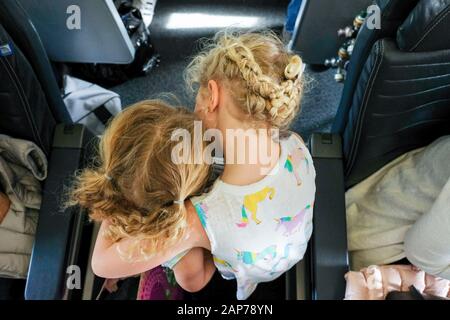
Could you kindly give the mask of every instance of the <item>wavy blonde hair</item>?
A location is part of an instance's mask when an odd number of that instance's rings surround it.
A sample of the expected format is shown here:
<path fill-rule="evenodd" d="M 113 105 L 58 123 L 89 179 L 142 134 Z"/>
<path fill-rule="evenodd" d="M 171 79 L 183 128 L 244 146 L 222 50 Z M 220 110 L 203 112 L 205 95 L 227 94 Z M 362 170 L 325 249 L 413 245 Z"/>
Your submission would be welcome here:
<path fill-rule="evenodd" d="M 286 49 L 282 42 L 273 32 L 245 33 L 223 31 L 216 34 L 214 38 L 203 43 L 203 47 L 201 51 L 188 66 L 185 73 L 185 80 L 192 90 L 195 84 L 204 89 L 210 79 L 226 83 L 234 100 L 239 107 L 254 120 L 264 121 L 275 127 L 286 129 L 300 111 L 300 103 L 303 91 L 303 63 L 299 56 L 290 54 Z"/>
<path fill-rule="evenodd" d="M 108 220 L 111 224 L 105 235 L 114 242 L 127 238 L 137 239 L 137 243 L 145 243 L 145 246 L 139 246 L 137 256 L 142 255 L 148 257 L 158 251 L 169 247 L 185 235 L 187 213 L 184 203 L 176 203 L 201 192 L 209 176 L 209 166 L 205 164 L 175 164 L 171 159 L 173 147 L 178 143 L 170 138 L 175 129 L 186 129 L 193 138 L 195 115 L 183 108 L 173 108 L 158 100 L 141 102 L 127 108 L 112 121 L 101 139 L 99 147 L 99 158 L 95 167 L 86 169 L 76 176 L 75 184 L 70 195 L 69 205 L 78 205 L 88 210 L 92 219 L 98 221 Z M 126 252 L 129 257 L 136 256 L 136 252 Z M 194 155 L 194 143 L 191 142 L 191 155 Z"/>

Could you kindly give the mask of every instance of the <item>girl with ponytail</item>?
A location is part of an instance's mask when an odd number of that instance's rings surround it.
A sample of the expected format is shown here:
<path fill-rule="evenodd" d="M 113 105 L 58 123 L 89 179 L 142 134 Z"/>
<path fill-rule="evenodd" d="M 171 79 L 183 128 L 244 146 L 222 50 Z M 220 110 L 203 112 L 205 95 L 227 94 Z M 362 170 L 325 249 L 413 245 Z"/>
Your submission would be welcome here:
<path fill-rule="evenodd" d="M 89 211 L 91 219 L 101 222 L 101 227 L 92 258 L 92 268 L 98 276 L 112 279 L 125 277 L 141 273 L 158 266 L 176 256 L 191 249 L 191 253 L 185 260 L 189 266 L 175 271 L 180 283 L 183 275 L 190 270 L 196 270 L 196 276 L 206 283 L 215 271 L 211 256 L 206 254 L 210 247 L 200 222 L 189 200 L 194 195 L 201 193 L 209 176 L 209 167 L 206 163 L 196 164 L 192 160 L 185 163 L 174 163 L 171 158 L 174 146 L 180 142 L 171 139 L 174 130 L 185 129 L 193 138 L 195 115 L 183 108 L 173 108 L 160 101 L 144 101 L 126 109 L 112 121 L 101 139 L 99 147 L 99 158 L 95 167 L 86 169 L 77 175 L 68 205 L 77 205 Z M 194 141 L 191 145 L 190 155 L 195 153 Z M 204 285 L 196 277 L 195 284 Z"/>

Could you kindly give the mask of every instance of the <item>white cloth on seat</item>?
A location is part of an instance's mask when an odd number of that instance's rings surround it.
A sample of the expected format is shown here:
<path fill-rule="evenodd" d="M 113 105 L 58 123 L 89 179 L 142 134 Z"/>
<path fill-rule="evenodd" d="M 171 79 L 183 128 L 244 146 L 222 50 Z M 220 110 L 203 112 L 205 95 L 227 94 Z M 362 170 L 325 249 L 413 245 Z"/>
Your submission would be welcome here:
<path fill-rule="evenodd" d="M 348 245 L 352 270 L 358 270 L 371 265 L 380 265 L 392 263 L 406 257 L 404 246 L 405 235 L 412 225 L 424 215 L 429 213 L 450 177 L 450 135 L 439 139 L 427 147 L 406 153 L 385 166 L 365 180 L 347 191 L 346 196 Z M 450 226 L 447 226 L 447 234 L 435 235 L 445 241 L 449 238 Z M 422 247 L 425 248 L 430 244 L 422 242 Z M 422 241 L 427 241 L 423 236 Z"/>
<path fill-rule="evenodd" d="M 100 135 L 105 131 L 105 126 L 95 114 L 95 110 L 100 107 L 104 106 L 110 114 L 114 116 L 120 112 L 122 108 L 120 96 L 116 93 L 99 86 L 71 76 L 65 75 L 64 78 L 64 91 L 63 100 L 71 117 L 73 122 L 85 125 L 90 131 L 96 135 Z"/>
<path fill-rule="evenodd" d="M 141 13 L 145 26 L 148 28 L 152 22 L 157 1 L 158 0 L 133 0 L 133 5 L 134 7 L 139 9 Z"/>

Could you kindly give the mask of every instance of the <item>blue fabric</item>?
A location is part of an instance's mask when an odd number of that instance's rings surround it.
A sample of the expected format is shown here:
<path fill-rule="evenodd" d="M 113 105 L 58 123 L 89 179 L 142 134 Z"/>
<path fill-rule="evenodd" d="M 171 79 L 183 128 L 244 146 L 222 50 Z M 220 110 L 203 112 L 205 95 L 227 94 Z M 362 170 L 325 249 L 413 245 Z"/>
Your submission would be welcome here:
<path fill-rule="evenodd" d="M 191 250 L 187 250 L 187 251 L 182 252 L 177 255 L 168 261 L 163 264 L 162 263 L 162 267 L 167 267 L 165 268 L 173 269 L 176 264 Z"/>
<path fill-rule="evenodd" d="M 300 8 L 302 1 L 303 0 L 291 0 L 290 4 L 288 5 L 286 22 L 285 25 L 285 30 L 290 33 L 292 33 L 294 29 L 296 21 Z"/>

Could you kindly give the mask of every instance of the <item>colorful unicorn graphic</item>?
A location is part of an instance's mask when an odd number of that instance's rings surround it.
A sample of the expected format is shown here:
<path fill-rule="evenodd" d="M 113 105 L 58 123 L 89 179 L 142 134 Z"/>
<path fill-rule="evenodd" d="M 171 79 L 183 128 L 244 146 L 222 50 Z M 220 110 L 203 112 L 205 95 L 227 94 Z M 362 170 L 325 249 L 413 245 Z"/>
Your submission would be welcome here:
<path fill-rule="evenodd" d="M 292 173 L 293 171 L 293 169 L 292 156 L 290 155 L 289 154 L 284 167 L 285 168 L 290 172 Z"/>
<path fill-rule="evenodd" d="M 232 270 L 232 271 L 236 273 L 238 271 L 234 269 L 230 263 L 225 260 L 219 258 L 215 256 L 213 257 L 213 261 L 217 264 L 225 267 Z"/>
<path fill-rule="evenodd" d="M 236 223 L 238 227 L 242 228 L 247 226 L 249 222 L 247 212 L 250 212 L 252 220 L 257 224 L 260 224 L 261 222 L 257 217 L 258 203 L 264 201 L 268 196 L 271 201 L 275 195 L 275 188 L 265 187 L 264 189 L 256 193 L 249 195 L 244 196 L 244 203 L 241 210 L 242 220 L 240 223 Z"/>
<path fill-rule="evenodd" d="M 305 161 L 308 175 L 310 170 L 309 167 L 309 162 L 305 155 L 305 153 L 302 148 L 300 148 L 295 150 L 292 154 L 289 154 L 284 167 L 290 172 L 294 174 L 297 181 L 297 185 L 301 185 L 302 181 L 298 171 L 300 167 L 302 162 Z"/>
<path fill-rule="evenodd" d="M 290 251 L 293 245 L 292 243 L 288 243 L 285 247 L 284 249 L 284 253 L 282 257 L 280 257 L 279 261 L 272 267 L 271 274 L 272 275 L 278 272 L 280 272 L 280 270 L 280 269 L 284 269 L 288 266 L 286 265 L 279 269 L 278 266 L 283 262 L 288 262 L 287 259 L 288 261 Z M 283 270 L 281 270 L 281 271 L 285 271 Z"/>
<path fill-rule="evenodd" d="M 261 260 L 272 259 L 274 259 L 276 255 L 276 245 L 272 245 L 260 252 L 241 251 L 237 250 L 237 257 L 238 261 L 242 261 L 243 263 L 248 265 L 252 265 Z"/>
<path fill-rule="evenodd" d="M 201 203 L 196 204 L 195 207 L 197 213 L 201 223 L 204 229 L 206 227 L 207 215 L 208 209 L 206 204 L 199 202 Z"/>
<path fill-rule="evenodd" d="M 282 225 L 285 229 L 284 235 L 287 236 L 291 235 L 297 227 L 301 225 L 304 219 L 305 214 L 307 209 L 308 211 L 311 207 L 311 205 L 308 205 L 301 211 L 297 214 L 293 216 L 282 217 L 274 220 L 278 222 L 278 224 L 275 230 L 276 232 Z"/>

